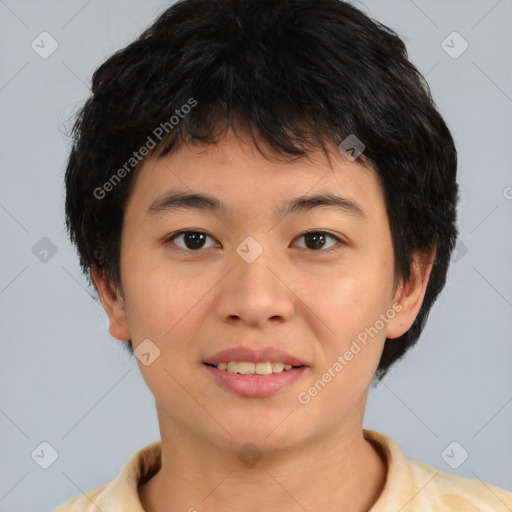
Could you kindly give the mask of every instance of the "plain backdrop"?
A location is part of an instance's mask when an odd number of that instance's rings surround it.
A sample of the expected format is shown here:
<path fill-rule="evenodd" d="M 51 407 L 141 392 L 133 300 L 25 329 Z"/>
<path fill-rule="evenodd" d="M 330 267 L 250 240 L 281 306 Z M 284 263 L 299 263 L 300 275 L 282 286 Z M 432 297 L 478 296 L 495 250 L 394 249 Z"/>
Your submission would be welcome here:
<path fill-rule="evenodd" d="M 65 134 L 73 114 L 88 96 L 91 74 L 105 58 L 134 39 L 169 3 L 159 0 L 60 0 L 0 0 L 1 65 L 0 70 L 0 166 L 1 170 L 0 215 L 2 238 L 0 277 L 1 336 L 0 379 L 0 511 L 47 511 L 81 492 L 111 480 L 131 454 L 160 437 L 153 402 L 135 364 L 108 333 L 105 313 L 88 289 L 65 231 L 63 174 L 70 144 Z M 405 0 L 387 1 L 369 0 L 355 4 L 405 38 L 411 60 L 426 76 L 439 109 L 453 133 L 459 152 L 459 178 L 462 200 L 459 209 L 460 240 L 451 265 L 446 288 L 432 310 L 420 342 L 369 396 L 365 427 L 390 435 L 410 458 L 462 476 L 478 478 L 512 491 L 512 342 L 512 243 L 511 239 L 512 197 L 512 76 L 510 56 L 512 45 L 512 2 L 508 0 Z"/>

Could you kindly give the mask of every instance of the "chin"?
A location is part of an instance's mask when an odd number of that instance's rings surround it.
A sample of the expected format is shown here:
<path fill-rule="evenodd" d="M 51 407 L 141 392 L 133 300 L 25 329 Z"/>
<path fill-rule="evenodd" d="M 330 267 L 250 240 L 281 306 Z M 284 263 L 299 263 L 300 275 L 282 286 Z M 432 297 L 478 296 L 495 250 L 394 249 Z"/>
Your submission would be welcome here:
<path fill-rule="evenodd" d="M 242 417 L 228 419 L 224 417 L 227 432 L 220 443 L 226 448 L 238 452 L 239 449 L 247 443 L 252 443 L 263 453 L 269 454 L 278 452 L 284 449 L 288 449 L 304 440 L 304 429 L 299 429 L 290 422 L 291 417 L 286 418 L 288 413 L 281 412 L 279 415 L 273 414 L 266 419 L 261 416 L 257 419 L 253 416 L 249 415 Z"/>

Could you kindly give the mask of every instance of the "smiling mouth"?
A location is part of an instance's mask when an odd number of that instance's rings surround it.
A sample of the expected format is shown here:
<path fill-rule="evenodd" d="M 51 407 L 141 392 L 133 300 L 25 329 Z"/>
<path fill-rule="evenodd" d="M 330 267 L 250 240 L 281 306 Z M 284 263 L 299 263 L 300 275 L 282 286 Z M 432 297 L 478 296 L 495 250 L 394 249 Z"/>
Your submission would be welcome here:
<path fill-rule="evenodd" d="M 234 374 L 264 376 L 276 373 L 286 372 L 297 368 L 301 368 L 304 366 L 294 366 L 280 362 L 258 362 L 258 363 L 243 361 L 227 361 L 216 364 L 204 363 L 208 366 L 213 367 L 219 370 Z"/>

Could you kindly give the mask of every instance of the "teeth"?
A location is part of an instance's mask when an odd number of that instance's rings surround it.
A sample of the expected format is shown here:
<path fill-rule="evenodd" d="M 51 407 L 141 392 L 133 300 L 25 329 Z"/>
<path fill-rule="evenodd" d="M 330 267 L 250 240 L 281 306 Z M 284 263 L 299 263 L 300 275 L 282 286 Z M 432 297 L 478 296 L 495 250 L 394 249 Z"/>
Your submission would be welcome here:
<path fill-rule="evenodd" d="M 255 363 L 245 362 L 238 362 L 238 373 L 241 374 L 254 374 L 255 372 Z"/>
<path fill-rule="evenodd" d="M 260 375 L 265 376 L 274 373 L 278 373 L 292 369 L 292 365 L 279 362 L 262 362 L 258 363 L 241 361 L 229 361 L 217 364 L 215 367 L 220 370 L 226 371 L 230 373 L 235 373 L 247 375 Z"/>
<path fill-rule="evenodd" d="M 284 364 L 282 363 L 273 363 L 272 366 L 272 370 L 274 373 L 278 373 L 283 371 L 284 367 Z"/>
<path fill-rule="evenodd" d="M 231 361 L 227 363 L 227 371 L 230 373 L 237 373 L 238 371 L 238 362 L 235 362 Z"/>
<path fill-rule="evenodd" d="M 255 366 L 255 372 L 260 375 L 267 375 L 271 374 L 273 370 L 272 363 L 268 362 L 265 362 L 261 363 L 257 363 Z"/>

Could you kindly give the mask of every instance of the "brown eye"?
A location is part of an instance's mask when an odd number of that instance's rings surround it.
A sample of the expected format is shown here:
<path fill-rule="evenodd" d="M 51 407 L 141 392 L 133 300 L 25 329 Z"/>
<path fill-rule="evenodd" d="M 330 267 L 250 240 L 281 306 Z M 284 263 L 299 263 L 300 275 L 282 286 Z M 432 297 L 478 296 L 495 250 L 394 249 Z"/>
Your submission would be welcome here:
<path fill-rule="evenodd" d="M 324 231 L 310 231 L 303 234 L 298 238 L 303 238 L 305 243 L 305 248 L 315 251 L 329 252 L 337 243 L 342 243 L 340 239 L 331 234 Z M 334 240 L 334 243 L 326 247 L 329 239 Z"/>
<path fill-rule="evenodd" d="M 210 236 L 203 232 L 199 231 L 184 231 L 175 234 L 167 240 L 173 243 L 182 249 L 190 251 L 197 251 L 201 249 L 205 248 L 205 244 L 208 238 L 213 240 Z M 180 239 L 180 244 L 175 242 Z"/>

